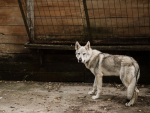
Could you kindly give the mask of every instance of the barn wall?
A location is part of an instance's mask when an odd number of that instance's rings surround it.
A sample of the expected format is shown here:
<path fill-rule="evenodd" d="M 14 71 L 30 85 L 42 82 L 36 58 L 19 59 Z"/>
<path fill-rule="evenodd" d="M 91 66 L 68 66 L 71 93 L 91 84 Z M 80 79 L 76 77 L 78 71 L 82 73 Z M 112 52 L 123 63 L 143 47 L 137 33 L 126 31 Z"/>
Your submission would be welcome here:
<path fill-rule="evenodd" d="M 25 48 L 24 49 L 24 44 L 27 43 L 27 35 L 23 21 L 19 8 L 17 0 L 1 0 L 0 3 L 0 68 L 0 79 L 11 80 L 24 80 L 24 79 L 28 80 L 49 81 L 83 81 L 84 71 L 84 67 L 78 64 L 77 63 L 74 55 L 74 51 L 57 52 L 51 51 L 48 50 L 44 56 L 44 62 L 45 60 L 44 67 L 40 66 L 39 59 L 39 54 L 38 50 L 32 50 Z M 75 66 L 80 68 L 74 68 Z"/>
<path fill-rule="evenodd" d="M 93 75 L 87 70 L 86 70 L 84 65 L 82 64 L 78 64 L 76 59 L 75 56 L 75 51 L 44 50 L 44 57 L 43 55 L 44 61 L 43 66 L 40 65 L 39 60 L 39 51 L 37 50 L 32 50 L 25 48 L 24 49 L 24 45 L 27 41 L 27 35 L 21 14 L 19 8 L 17 1 L 18 0 L 0 0 L 0 80 L 27 80 L 48 81 L 65 81 L 92 82 L 93 80 Z M 141 76 L 140 83 L 149 83 L 149 72 L 150 62 L 149 58 L 150 56 L 150 52 L 129 52 L 121 51 L 123 52 L 113 51 L 105 51 L 103 52 L 108 52 L 114 54 L 119 54 L 130 55 L 134 57 L 140 63 L 141 69 Z M 109 78 L 105 77 L 103 82 L 118 82 L 120 78 Z"/>

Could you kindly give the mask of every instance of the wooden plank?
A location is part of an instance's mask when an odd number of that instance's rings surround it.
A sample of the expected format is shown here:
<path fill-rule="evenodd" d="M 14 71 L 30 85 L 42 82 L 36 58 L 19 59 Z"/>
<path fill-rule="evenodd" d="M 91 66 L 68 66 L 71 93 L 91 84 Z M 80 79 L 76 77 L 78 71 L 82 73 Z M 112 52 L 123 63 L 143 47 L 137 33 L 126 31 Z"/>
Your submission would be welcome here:
<path fill-rule="evenodd" d="M 21 18 L 21 13 L 19 7 L 0 7 L 0 15 L 3 16 L 15 17 L 20 16 Z"/>
<path fill-rule="evenodd" d="M 0 25 L 24 25 L 23 20 L 21 16 L 16 16 L 18 17 L 14 16 L 10 16 L 6 15 L 8 16 L 0 16 Z"/>
<path fill-rule="evenodd" d="M 148 7 L 148 2 L 149 4 L 148 0 L 144 0 L 140 1 L 136 0 L 131 0 L 133 1 L 128 0 L 124 1 L 125 0 L 94 0 L 90 1 L 92 0 L 87 0 L 87 7 L 90 8 L 121 8 L 119 7 L 124 8 L 131 8 L 131 7 L 135 8 L 140 7 L 138 8 Z M 73 0 L 51 0 L 53 1 L 49 0 L 38 0 L 35 2 L 35 6 L 57 6 L 59 5 L 60 7 L 65 6 L 69 6 L 70 4 L 71 8 L 73 6 L 79 6 L 78 3 L 79 2 L 81 6 L 82 2 L 83 1 Z"/>
<path fill-rule="evenodd" d="M 76 40 L 80 41 L 84 40 L 85 37 L 84 36 L 76 35 L 70 36 L 68 35 L 64 36 L 66 35 L 61 36 L 63 35 L 54 35 L 56 34 L 50 36 L 38 35 L 36 36 L 34 42 L 35 43 L 40 44 L 38 43 L 43 44 L 60 44 L 60 41 L 63 45 L 66 44 L 62 42 L 72 41 L 76 41 Z"/>
<path fill-rule="evenodd" d="M 58 16 L 72 16 L 70 17 L 75 16 L 81 17 L 82 16 L 82 12 L 81 14 L 80 9 L 76 10 L 70 10 L 72 11 L 68 10 L 62 10 L 58 11 L 57 9 L 57 11 L 51 10 L 53 11 L 49 11 L 45 10 L 47 11 L 39 10 L 35 10 L 35 16 L 42 16 L 40 17 L 44 16 L 49 17 L 53 16 L 51 17 L 55 16 L 53 17 Z"/>
<path fill-rule="evenodd" d="M 68 35 L 68 34 L 72 35 L 76 35 L 79 34 L 77 35 L 81 34 L 80 35 L 84 33 L 82 33 L 83 31 L 83 26 L 35 26 L 35 34 L 38 35 Z"/>
<path fill-rule="evenodd" d="M 69 11 L 73 10 L 77 10 L 78 12 L 78 10 L 82 10 L 82 6 L 78 6 L 77 8 L 76 6 L 68 7 L 70 6 L 66 7 L 52 6 L 34 6 L 34 10 L 37 11 L 53 11 L 51 10 L 56 11 L 67 10 L 71 10 Z"/>
<path fill-rule="evenodd" d="M 15 44 L 0 44 L 0 53 L 28 53 L 31 51 L 28 49 L 23 47 L 25 46 L 21 44 L 22 45 L 17 44 L 19 45 Z"/>
<path fill-rule="evenodd" d="M 0 44 L 23 44 L 27 43 L 27 36 L 19 36 L 5 35 L 0 35 Z"/>
<path fill-rule="evenodd" d="M 10 7 L 12 8 L 8 7 L 0 7 L 1 12 L 0 13 L 2 15 L 6 14 L 4 15 L 10 15 L 11 16 L 12 15 L 17 16 L 17 15 L 21 16 L 20 12 L 19 7 Z M 134 7 L 133 11 L 134 15 L 136 12 L 138 15 L 138 11 L 136 10 L 139 10 L 140 15 L 142 13 L 143 13 L 143 7 L 138 9 L 136 8 L 133 6 Z M 145 13 L 144 14 L 147 14 L 147 11 L 145 10 L 148 10 L 147 5 L 145 2 L 144 7 L 145 7 L 144 10 Z M 132 9 L 130 8 L 127 9 L 128 16 L 130 16 L 130 13 L 132 13 Z M 123 13 L 122 17 L 123 15 L 124 17 L 124 13 L 126 13 L 126 9 L 121 9 L 122 10 L 122 15 Z M 80 8 L 78 9 L 77 7 L 76 11 L 74 9 L 74 12 L 79 12 L 77 11 L 81 9 Z M 109 9 L 105 9 L 104 7 L 106 13 L 109 12 Z M 105 11 L 101 9 L 99 9 L 103 11 L 99 11 L 101 12 L 100 13 L 102 16 L 102 12 L 103 12 Z M 97 4 L 97 2 L 95 3 L 96 5 L 94 5 L 94 8 L 96 8 Z M 111 10 L 112 13 L 112 10 L 114 10 L 113 12 L 115 13 L 115 10 L 115 9 L 112 9 Z M 116 12 L 118 12 L 118 10 L 121 10 L 119 9 L 116 9 Z M 71 9 L 74 5 L 74 4 L 70 7 Z M 91 3 L 88 4 L 91 5 Z M 108 6 L 108 5 L 109 4 L 105 5 Z M 116 6 L 118 6 L 117 3 Z M 141 4 L 137 5 L 140 7 L 139 5 Z M 110 5 L 113 6 L 115 5 Z M 101 5 L 103 5 L 102 3 Z M 80 7 L 82 6 L 78 6 Z M 42 8 L 41 10 L 43 10 Z M 68 10 L 67 8 L 66 10 Z M 68 13 L 67 11 L 66 13 Z M 109 13 L 108 15 L 110 15 Z M 69 7 L 69 4 L 68 5 Z M 10 14 L 7 14 L 8 13 Z M 113 14 L 112 15 L 113 17 Z"/>
<path fill-rule="evenodd" d="M 57 6 L 62 7 L 80 7 L 80 5 L 82 2 L 77 1 L 79 0 L 75 0 L 73 1 L 47 1 L 49 2 L 45 1 L 46 2 L 36 1 L 34 2 L 34 6 L 38 6 L 38 7 L 43 6 L 46 7 L 44 6 L 52 7 L 53 5 L 53 7 Z"/>
<path fill-rule="evenodd" d="M 137 18 L 133 17 L 134 18 L 107 18 L 107 22 L 106 19 L 90 19 L 91 26 L 94 27 L 96 23 L 96 27 L 102 26 L 103 27 L 107 26 L 110 27 L 112 26 L 113 27 L 129 26 L 127 25 L 132 26 L 149 26 L 149 17 L 138 17 L 140 18 L 136 17 Z M 80 18 L 64 18 L 66 19 L 59 17 L 61 18 L 54 18 L 46 17 L 48 18 L 42 17 L 43 18 L 37 17 L 35 19 L 35 25 L 83 25 L 83 24 L 85 20 L 84 20 Z M 0 19 L 0 25 L 24 25 L 22 18 L 23 17 L 13 17 L 5 16 L 1 16 Z"/>
<path fill-rule="evenodd" d="M 123 17 L 121 18 L 126 17 L 124 18 L 131 17 L 137 17 L 135 18 L 140 17 L 146 16 L 144 17 L 149 17 L 150 14 L 148 14 L 149 10 L 148 12 L 148 8 L 147 8 L 143 10 L 142 8 L 140 9 L 134 9 L 128 8 L 130 9 L 115 9 L 117 10 L 113 9 L 109 10 L 111 9 L 101 9 L 97 10 L 99 9 L 92 10 L 88 10 L 89 16 L 89 18 L 101 18 L 116 17 Z"/>
<path fill-rule="evenodd" d="M 136 7 L 140 8 L 144 8 L 143 7 L 145 8 L 148 7 L 148 2 L 149 4 L 148 0 L 131 0 L 133 1 L 129 0 L 94 0 L 90 1 L 92 0 L 87 0 L 87 7 L 90 8 L 105 8 L 103 9 L 108 8 L 120 8 L 118 9 L 122 8 L 120 9 L 124 8 L 122 9 L 129 8 L 138 8 Z"/>
<path fill-rule="evenodd" d="M 131 48 L 134 52 L 134 49 L 135 49 L 136 52 L 141 46 L 141 51 L 145 49 L 146 51 L 145 47 L 147 46 L 144 46 L 150 44 L 150 38 L 146 37 L 148 38 L 144 37 L 119 37 L 115 38 L 112 34 L 112 36 L 108 36 L 110 35 L 104 37 L 102 34 L 100 38 L 100 36 L 96 38 L 93 39 L 93 43 L 94 45 L 98 45 L 102 44 L 101 45 L 113 45 L 112 48 L 113 48 L 116 49 L 117 48 L 119 51 L 120 50 L 122 49 L 122 50 L 126 49 L 126 51 L 128 47 L 129 51 Z M 133 48 L 130 46 L 127 45 L 134 45 L 135 47 L 135 48 Z M 103 49 L 108 49 L 108 50 L 111 49 L 111 48 L 111 46 L 110 47 L 110 48 L 108 48 L 107 47 Z M 121 47 L 118 49 L 117 46 L 118 44 L 118 47 Z M 139 47 L 138 49 L 138 45 L 140 45 Z M 115 48 L 115 44 L 116 46 L 116 48 Z M 123 46 L 120 46 L 121 44 Z M 102 37 L 104 38 L 101 38 Z"/>
<path fill-rule="evenodd" d="M 0 6 L 10 6 L 8 7 L 13 6 L 13 7 L 16 6 L 18 7 L 18 3 L 17 0 L 0 0 Z"/>
<path fill-rule="evenodd" d="M 116 27 L 141 27 L 139 26 L 145 27 L 143 26 L 148 27 L 150 23 L 149 22 L 149 17 L 141 17 L 137 18 L 133 17 L 134 18 L 114 18 L 100 19 L 90 19 L 91 28 L 92 27 L 113 27 L 111 28 Z"/>
<path fill-rule="evenodd" d="M 79 34 L 73 35 L 56 35 L 54 34 L 50 36 L 46 35 L 36 35 L 34 42 L 34 43 L 38 43 L 36 44 L 40 43 L 44 44 L 42 43 L 47 44 L 60 44 L 60 41 L 63 45 L 66 44 L 62 42 L 70 41 L 74 41 L 78 40 L 79 41 L 83 41 L 85 38 L 85 36 Z"/>
<path fill-rule="evenodd" d="M 36 2 L 53 2 L 51 1 L 56 2 L 64 2 L 62 1 L 66 2 L 69 0 L 66 0 L 36 0 Z M 70 0 L 68 1 L 71 2 L 78 1 L 80 0 Z"/>
<path fill-rule="evenodd" d="M 114 28 L 114 35 L 116 30 L 116 33 L 120 36 L 134 36 L 132 37 L 137 36 L 144 36 L 142 37 L 146 36 L 149 37 L 150 35 L 150 31 L 149 33 L 150 29 L 149 27 L 131 27 L 127 28 L 120 28 L 115 30 Z"/>
<path fill-rule="evenodd" d="M 4 35 L 26 35 L 26 31 L 25 26 L 0 26 L 0 33 L 2 33 Z"/>
<path fill-rule="evenodd" d="M 93 49 L 102 50 L 108 50 L 123 51 L 130 51 L 128 50 L 133 51 L 148 51 L 150 50 L 150 46 L 148 45 L 133 45 L 133 42 L 132 45 L 126 45 L 112 46 L 92 46 Z M 71 46 L 67 45 L 55 45 L 41 44 L 25 44 L 25 47 L 33 49 L 45 49 L 60 50 L 75 50 L 74 46 L 70 45 Z"/>
<path fill-rule="evenodd" d="M 124 28 L 120 27 L 116 28 L 118 27 L 111 28 L 113 27 L 105 27 L 107 28 L 103 27 L 99 27 L 97 28 L 92 28 L 92 31 L 91 31 L 93 35 L 94 38 L 94 36 L 98 37 L 96 38 L 97 40 L 101 38 L 101 37 L 105 38 L 103 37 L 107 38 L 109 37 L 113 38 L 126 37 L 126 38 L 131 37 L 144 37 L 142 38 L 146 37 L 149 37 L 150 35 L 149 30 L 150 32 L 150 28 L 148 27 L 131 27 L 127 28 L 129 27 L 122 27 Z"/>
<path fill-rule="evenodd" d="M 55 25 L 53 26 L 60 25 L 76 25 L 74 26 L 79 25 L 83 25 L 83 20 L 80 18 L 73 19 L 71 18 L 66 19 L 68 18 L 64 19 L 58 18 L 41 18 L 43 19 L 39 18 L 35 18 L 35 25 Z"/>

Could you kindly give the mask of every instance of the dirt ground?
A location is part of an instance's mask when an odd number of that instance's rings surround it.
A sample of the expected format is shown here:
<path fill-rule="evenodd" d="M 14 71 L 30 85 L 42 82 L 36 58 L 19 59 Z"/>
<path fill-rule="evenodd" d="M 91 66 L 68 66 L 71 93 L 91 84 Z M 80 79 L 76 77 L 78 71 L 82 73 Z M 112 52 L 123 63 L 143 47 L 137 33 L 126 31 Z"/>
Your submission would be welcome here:
<path fill-rule="evenodd" d="M 150 85 L 138 85 L 140 91 L 138 100 L 137 102 L 134 106 L 130 107 L 125 107 L 126 95 L 126 89 L 120 84 L 103 84 L 103 92 L 100 99 L 94 100 L 92 100 L 91 96 L 87 94 L 89 90 L 93 89 L 92 88 L 92 84 L 84 83 L 61 83 L 45 82 L 23 81 L 0 81 L 0 113 L 134 113 L 140 113 L 138 112 L 145 113 L 150 113 Z"/>

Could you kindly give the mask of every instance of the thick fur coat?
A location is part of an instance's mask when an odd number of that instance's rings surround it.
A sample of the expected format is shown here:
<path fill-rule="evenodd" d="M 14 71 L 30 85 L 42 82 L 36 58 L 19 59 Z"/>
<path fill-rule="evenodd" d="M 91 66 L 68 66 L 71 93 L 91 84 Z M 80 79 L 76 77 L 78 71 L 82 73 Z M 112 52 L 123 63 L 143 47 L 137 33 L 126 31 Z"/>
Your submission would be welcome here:
<path fill-rule="evenodd" d="M 127 90 L 127 103 L 124 105 L 129 106 L 130 106 L 134 104 L 137 99 L 139 91 L 136 86 L 137 83 L 140 76 L 140 69 L 138 64 L 132 57 L 121 55 L 113 55 L 105 53 L 103 53 L 97 50 L 92 50 L 92 48 L 90 46 L 90 42 L 86 42 L 88 43 L 84 46 L 82 46 L 77 42 L 76 41 L 75 48 L 76 52 L 76 56 L 78 60 L 78 62 L 81 62 L 85 64 L 86 68 L 87 68 L 94 74 L 95 78 L 93 86 L 93 90 L 88 93 L 88 94 L 92 95 L 97 91 L 96 95 L 91 97 L 94 99 L 98 99 L 99 98 L 102 91 L 102 77 L 105 76 L 119 76 L 123 84 L 126 86 Z"/>

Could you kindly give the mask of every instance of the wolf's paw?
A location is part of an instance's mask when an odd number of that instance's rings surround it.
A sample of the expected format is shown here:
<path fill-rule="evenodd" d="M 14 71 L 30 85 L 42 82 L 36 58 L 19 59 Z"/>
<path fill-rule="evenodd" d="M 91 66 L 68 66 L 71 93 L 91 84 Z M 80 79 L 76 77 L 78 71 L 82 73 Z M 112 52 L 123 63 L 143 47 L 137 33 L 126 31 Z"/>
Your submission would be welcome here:
<path fill-rule="evenodd" d="M 93 98 L 94 100 L 99 98 L 99 96 L 92 96 L 92 100 Z"/>
<path fill-rule="evenodd" d="M 130 100 L 128 100 L 126 104 L 124 105 L 128 107 L 130 106 L 134 106 L 133 105 L 135 102 L 135 98 L 134 97 Z"/>
<path fill-rule="evenodd" d="M 128 102 L 124 105 L 127 107 L 133 106 L 134 105 L 129 102 Z"/>
<path fill-rule="evenodd" d="M 93 91 L 89 91 L 88 93 L 89 95 L 93 95 L 95 93 Z"/>

